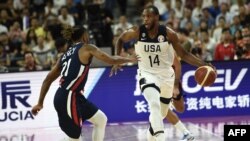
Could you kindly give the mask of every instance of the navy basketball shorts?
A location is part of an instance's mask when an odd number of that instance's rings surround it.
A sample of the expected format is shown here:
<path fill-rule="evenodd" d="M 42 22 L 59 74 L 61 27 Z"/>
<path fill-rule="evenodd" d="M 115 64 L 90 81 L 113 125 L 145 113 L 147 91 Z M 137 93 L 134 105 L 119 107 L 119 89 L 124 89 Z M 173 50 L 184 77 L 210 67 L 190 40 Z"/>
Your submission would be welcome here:
<path fill-rule="evenodd" d="M 54 98 L 54 106 L 57 112 L 59 121 L 59 125 L 62 130 L 63 131 L 70 137 L 75 139 L 80 137 L 81 133 L 82 122 L 86 121 L 86 120 L 91 118 L 98 110 L 98 108 L 84 97 L 81 92 L 74 92 L 70 91 L 60 88 L 58 88 Z"/>

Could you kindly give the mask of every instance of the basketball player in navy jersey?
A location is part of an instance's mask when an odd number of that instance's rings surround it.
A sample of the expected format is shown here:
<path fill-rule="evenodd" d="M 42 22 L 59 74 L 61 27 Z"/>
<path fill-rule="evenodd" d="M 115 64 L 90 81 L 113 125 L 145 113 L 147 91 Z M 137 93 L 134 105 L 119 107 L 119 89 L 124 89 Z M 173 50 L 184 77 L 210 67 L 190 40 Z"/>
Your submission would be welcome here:
<path fill-rule="evenodd" d="M 187 52 L 182 48 L 180 43 L 176 32 L 169 28 L 164 25 L 159 25 L 159 13 L 158 9 L 154 6 L 147 6 L 143 11 L 142 16 L 144 24 L 138 27 L 135 26 L 121 34 L 117 41 L 116 46 L 116 55 L 119 55 L 121 51 L 122 45 L 127 42 L 134 39 L 138 42 L 135 43 L 135 50 L 136 54 L 140 57 L 140 61 L 138 63 L 138 75 L 140 79 L 140 87 L 143 94 L 148 103 L 150 111 L 150 115 L 149 118 L 150 124 L 148 140 L 165 141 L 163 118 L 165 118 L 169 108 L 169 104 L 171 100 L 172 95 L 175 81 L 175 74 L 172 66 L 174 58 L 175 51 L 179 57 L 184 61 L 190 64 L 198 67 L 206 65 L 209 65 L 214 68 L 211 64 L 206 63 L 200 59 Z M 111 76 L 116 72 L 119 67 L 116 65 L 112 67 Z"/>
<path fill-rule="evenodd" d="M 37 115 L 39 111 L 43 108 L 44 99 L 50 87 L 52 82 L 60 76 L 60 85 L 55 95 L 54 100 L 54 105 L 57 112 L 61 129 L 65 132 L 68 137 L 67 141 L 78 141 L 81 133 L 81 128 L 82 122 L 86 120 L 92 123 L 94 126 L 92 138 L 92 141 L 103 141 L 104 137 L 107 120 L 106 115 L 93 104 L 84 97 L 84 87 L 86 83 L 92 58 L 95 57 L 98 59 L 110 64 L 121 64 L 129 62 L 136 62 L 138 61 L 137 57 L 126 58 L 118 56 L 110 56 L 93 45 L 88 44 L 88 35 L 86 30 L 82 27 L 71 27 L 69 26 L 64 28 L 63 34 L 66 39 L 71 40 L 73 44 L 61 57 L 53 68 L 48 74 L 43 82 L 40 93 L 40 96 L 37 104 L 32 109 L 32 114 Z"/>

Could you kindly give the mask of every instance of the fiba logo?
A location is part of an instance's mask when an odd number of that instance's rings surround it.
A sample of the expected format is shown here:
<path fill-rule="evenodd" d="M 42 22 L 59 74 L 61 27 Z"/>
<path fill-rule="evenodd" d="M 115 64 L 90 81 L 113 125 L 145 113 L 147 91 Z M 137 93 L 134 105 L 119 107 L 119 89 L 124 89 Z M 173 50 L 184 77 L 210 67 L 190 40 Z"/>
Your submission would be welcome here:
<path fill-rule="evenodd" d="M 29 80 L 26 80 L 22 81 L 16 81 L 0 82 L 1 98 L 2 103 L 0 103 L 2 113 L 1 111 L 0 116 L 0 122 L 3 122 L 8 120 L 13 121 L 21 120 L 34 119 L 29 109 L 31 106 L 27 101 L 30 95 L 31 95 L 30 82 Z"/>
<path fill-rule="evenodd" d="M 159 43 L 160 42 L 164 42 L 164 36 L 163 35 L 159 35 L 158 38 Z"/>

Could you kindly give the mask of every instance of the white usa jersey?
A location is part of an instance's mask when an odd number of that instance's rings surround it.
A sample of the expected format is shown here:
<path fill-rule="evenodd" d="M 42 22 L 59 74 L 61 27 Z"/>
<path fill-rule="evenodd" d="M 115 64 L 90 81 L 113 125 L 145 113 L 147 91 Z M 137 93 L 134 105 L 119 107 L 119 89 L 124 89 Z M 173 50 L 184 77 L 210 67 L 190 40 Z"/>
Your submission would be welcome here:
<path fill-rule="evenodd" d="M 139 70 L 154 74 L 165 74 L 169 72 L 173 72 L 173 68 L 172 67 L 174 59 L 174 50 L 172 46 L 168 41 L 166 33 L 166 27 L 162 25 L 159 25 L 158 32 L 157 36 L 154 38 L 150 38 L 144 25 L 140 26 L 140 32 L 139 39 L 135 45 L 135 50 L 136 54 L 140 57 L 140 61 L 138 63 Z"/>

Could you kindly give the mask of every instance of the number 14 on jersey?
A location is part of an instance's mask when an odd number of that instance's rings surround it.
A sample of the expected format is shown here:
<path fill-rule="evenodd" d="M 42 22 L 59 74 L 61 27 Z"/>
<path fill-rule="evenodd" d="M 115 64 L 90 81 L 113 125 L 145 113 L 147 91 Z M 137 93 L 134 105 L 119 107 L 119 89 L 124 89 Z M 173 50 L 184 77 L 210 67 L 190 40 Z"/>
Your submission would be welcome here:
<path fill-rule="evenodd" d="M 160 64 L 159 56 L 158 55 L 152 56 L 150 54 L 149 59 L 151 68 L 152 67 L 156 65 L 159 66 Z"/>

